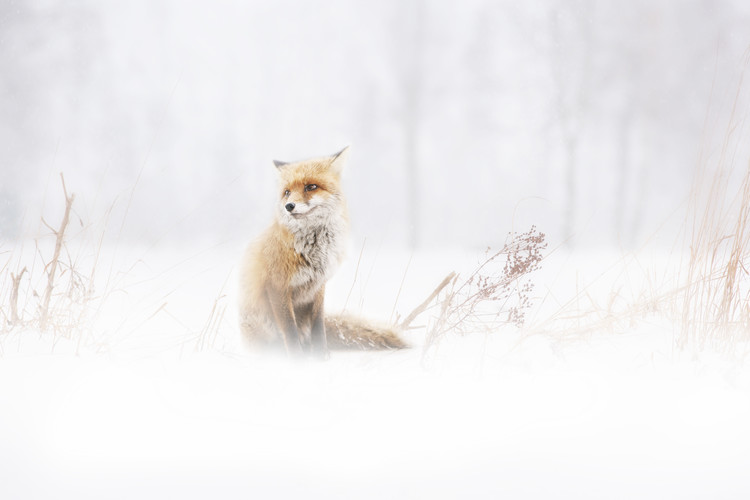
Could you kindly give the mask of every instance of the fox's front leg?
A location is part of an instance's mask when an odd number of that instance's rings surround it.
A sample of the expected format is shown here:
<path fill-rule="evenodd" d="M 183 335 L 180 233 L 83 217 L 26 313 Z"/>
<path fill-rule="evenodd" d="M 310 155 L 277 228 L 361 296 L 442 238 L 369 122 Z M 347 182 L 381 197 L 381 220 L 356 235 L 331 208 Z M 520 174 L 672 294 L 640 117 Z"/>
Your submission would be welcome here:
<path fill-rule="evenodd" d="M 311 317 L 311 341 L 313 352 L 324 357 L 328 355 L 327 341 L 324 322 L 324 285 L 315 296 L 312 306 Z"/>
<path fill-rule="evenodd" d="M 297 326 L 290 293 L 275 293 L 271 290 L 267 290 L 267 295 L 275 320 L 277 327 L 281 330 L 288 355 L 297 355 L 301 353 L 301 338 L 299 330 Z"/>

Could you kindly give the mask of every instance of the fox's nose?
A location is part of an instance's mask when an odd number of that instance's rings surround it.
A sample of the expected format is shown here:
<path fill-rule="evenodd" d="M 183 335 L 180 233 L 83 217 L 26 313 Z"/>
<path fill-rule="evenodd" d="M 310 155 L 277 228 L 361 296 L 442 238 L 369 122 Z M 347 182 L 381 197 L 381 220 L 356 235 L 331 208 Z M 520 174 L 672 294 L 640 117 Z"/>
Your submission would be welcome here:
<path fill-rule="evenodd" d="M 288 212 L 292 212 L 294 210 L 295 206 L 295 204 L 291 202 L 285 205 L 285 207 Z"/>

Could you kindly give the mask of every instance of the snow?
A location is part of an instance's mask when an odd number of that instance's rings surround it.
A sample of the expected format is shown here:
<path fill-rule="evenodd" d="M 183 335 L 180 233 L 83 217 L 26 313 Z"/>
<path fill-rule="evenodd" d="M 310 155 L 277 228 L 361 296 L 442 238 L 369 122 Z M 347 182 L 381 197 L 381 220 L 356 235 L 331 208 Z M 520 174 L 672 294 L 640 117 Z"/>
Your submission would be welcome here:
<path fill-rule="evenodd" d="M 746 68 L 750 31 L 749 2 L 491 2 L 326 2 L 75 2 L 0 2 L 0 320 L 7 319 L 11 274 L 26 267 L 18 303 L 25 321 L 34 317 L 47 283 L 46 269 L 65 205 L 59 175 L 75 198 L 56 279 L 50 330 L 0 323 L 0 499 L 31 498 L 640 498 L 750 498 L 750 372 L 746 339 L 677 347 L 684 319 L 713 304 L 678 300 L 688 250 L 711 250 L 710 272 L 728 259 L 729 233 L 745 239 L 745 199 L 737 195 L 750 154 Z M 271 159 L 294 160 L 333 152 L 352 143 L 352 161 L 343 174 L 353 238 L 348 260 L 326 287 L 326 308 L 392 322 L 404 318 L 452 271 L 468 272 L 511 231 L 525 231 L 533 224 L 548 235 L 549 254 L 533 277 L 535 302 L 523 330 L 507 327 L 446 336 L 426 347 L 423 315 L 405 335 L 413 348 L 399 352 L 334 352 L 329 360 L 296 362 L 244 350 L 236 327 L 236 268 L 243 248 L 271 217 L 277 175 Z M 745 298 L 750 281 L 744 282 L 729 292 Z M 714 284 L 717 275 L 699 273 L 699 284 Z"/>
<path fill-rule="evenodd" d="M 0 368 L 0 468 L 3 472 L 2 498 L 205 498 L 422 498 L 744 498 L 748 495 L 750 372 L 744 361 L 746 345 L 727 351 L 674 349 L 672 325 L 662 320 L 637 321 L 626 330 L 575 336 L 531 329 L 448 336 L 427 352 L 422 347 L 423 329 L 406 334 L 413 347 L 401 352 L 334 352 L 329 360 L 296 362 L 244 350 L 234 325 L 232 260 L 239 248 L 204 250 L 153 250 L 143 253 L 143 265 L 132 269 L 124 298 L 96 319 L 97 331 L 109 330 L 106 343 L 69 339 L 47 333 L 14 330 L 3 335 Z M 331 283 L 328 304 L 333 310 L 348 301 L 376 318 L 390 313 L 402 279 L 403 284 L 396 311 L 402 316 L 431 291 L 451 263 L 467 269 L 476 263 L 467 254 L 411 254 L 365 248 L 360 259 L 355 251 Z M 211 346 L 196 350 L 196 339 L 225 281 L 228 309 Z M 612 261 L 611 254 L 560 256 L 584 283 Z M 535 280 L 540 289 L 553 285 L 558 298 L 570 292 L 552 278 L 560 272 L 552 259 Z M 113 328 L 124 314 L 127 328 Z"/>

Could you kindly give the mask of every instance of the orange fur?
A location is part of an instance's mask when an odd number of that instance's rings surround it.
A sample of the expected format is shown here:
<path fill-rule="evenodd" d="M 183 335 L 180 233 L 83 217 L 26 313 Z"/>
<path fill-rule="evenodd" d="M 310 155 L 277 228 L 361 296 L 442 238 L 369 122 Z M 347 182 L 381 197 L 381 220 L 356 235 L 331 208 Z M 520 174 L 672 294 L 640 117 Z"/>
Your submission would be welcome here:
<path fill-rule="evenodd" d="M 328 353 L 328 338 L 333 346 L 367 348 L 398 348 L 406 346 L 392 330 L 379 329 L 350 318 L 323 318 L 325 284 L 343 258 L 348 222 L 346 207 L 341 191 L 340 175 L 347 153 L 347 148 L 333 156 L 287 164 L 276 162 L 280 175 L 280 184 L 276 218 L 272 224 L 248 250 L 243 261 L 240 279 L 240 311 L 243 334 L 250 343 L 257 346 L 285 346 L 288 353 L 294 354 L 310 348 L 322 354 Z"/>

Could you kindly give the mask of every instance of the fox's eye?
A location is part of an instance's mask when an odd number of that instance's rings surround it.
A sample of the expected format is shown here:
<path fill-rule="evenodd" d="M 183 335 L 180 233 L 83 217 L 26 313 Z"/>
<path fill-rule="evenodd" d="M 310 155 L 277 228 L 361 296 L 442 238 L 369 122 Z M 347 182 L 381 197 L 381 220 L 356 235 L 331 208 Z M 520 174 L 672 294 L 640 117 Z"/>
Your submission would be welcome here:
<path fill-rule="evenodd" d="M 289 190 L 285 190 L 284 193 L 284 197 L 288 197 L 290 195 L 290 191 Z"/>
<path fill-rule="evenodd" d="M 310 184 L 305 186 L 305 191 L 312 191 L 317 189 L 319 187 L 315 184 Z"/>

